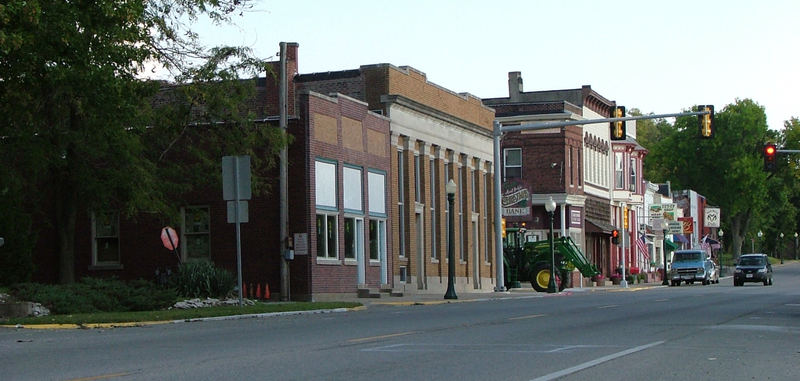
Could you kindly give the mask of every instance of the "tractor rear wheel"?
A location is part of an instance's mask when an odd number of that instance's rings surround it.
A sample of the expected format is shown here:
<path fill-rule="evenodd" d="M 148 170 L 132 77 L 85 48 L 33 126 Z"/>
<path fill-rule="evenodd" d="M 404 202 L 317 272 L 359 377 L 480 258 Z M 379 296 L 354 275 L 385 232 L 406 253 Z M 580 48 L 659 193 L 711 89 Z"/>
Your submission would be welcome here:
<path fill-rule="evenodd" d="M 549 284 L 551 273 L 550 265 L 546 263 L 541 263 L 536 265 L 530 273 L 530 279 L 532 287 L 538 292 L 547 292 Z M 563 291 L 567 285 L 568 278 L 562 275 L 557 268 L 555 281 L 558 291 Z"/>

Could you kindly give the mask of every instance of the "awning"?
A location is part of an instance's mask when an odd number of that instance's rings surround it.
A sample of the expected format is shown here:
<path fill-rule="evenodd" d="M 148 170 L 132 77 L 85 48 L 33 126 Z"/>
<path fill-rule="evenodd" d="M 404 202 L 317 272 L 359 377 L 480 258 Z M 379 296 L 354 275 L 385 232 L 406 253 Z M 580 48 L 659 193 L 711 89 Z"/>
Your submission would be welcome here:
<path fill-rule="evenodd" d="M 674 251 L 679 248 L 680 248 L 680 244 L 667 240 L 665 240 L 666 248 L 667 251 Z"/>
<path fill-rule="evenodd" d="M 585 221 L 586 222 L 585 227 L 587 232 L 592 233 L 602 233 L 610 235 L 612 231 L 618 229 L 610 224 L 602 222 L 596 221 L 586 218 Z"/>
<path fill-rule="evenodd" d="M 683 235 L 679 234 L 674 234 L 673 237 L 673 241 L 676 241 L 682 243 L 690 243 L 688 239 Z"/>

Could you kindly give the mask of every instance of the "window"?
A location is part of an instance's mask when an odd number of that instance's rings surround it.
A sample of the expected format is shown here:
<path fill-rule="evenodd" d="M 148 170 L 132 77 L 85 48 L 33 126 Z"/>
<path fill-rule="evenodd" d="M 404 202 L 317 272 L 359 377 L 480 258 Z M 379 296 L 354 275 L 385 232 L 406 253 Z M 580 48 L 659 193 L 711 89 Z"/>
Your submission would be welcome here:
<path fill-rule="evenodd" d="M 357 249 L 356 242 L 357 234 L 356 223 L 356 219 L 351 217 L 346 217 L 344 225 L 345 232 L 344 233 L 344 248 L 345 250 L 344 255 L 345 259 L 350 259 L 355 260 L 357 257 Z"/>
<path fill-rule="evenodd" d="M 634 157 L 631 157 L 630 162 L 630 191 L 635 193 L 636 191 L 636 161 Z"/>
<path fill-rule="evenodd" d="M 385 220 L 369 219 L 369 241 L 370 261 L 379 261 L 381 258 L 381 254 L 384 250 L 385 246 L 384 238 Z"/>
<path fill-rule="evenodd" d="M 510 148 L 504 150 L 504 178 L 517 178 L 521 177 L 521 168 L 522 164 L 521 153 L 521 148 Z"/>
<path fill-rule="evenodd" d="M 92 266 L 120 265 L 119 222 L 119 216 L 117 212 L 105 212 L 103 213 L 92 213 L 93 229 L 93 251 Z"/>
<path fill-rule="evenodd" d="M 399 257 L 404 258 L 406 257 L 405 216 L 404 193 L 404 189 L 405 185 L 404 180 L 404 162 L 405 158 L 404 151 L 400 150 L 397 154 L 398 160 L 398 169 L 397 173 L 398 179 L 397 183 L 398 185 L 396 190 L 398 197 L 398 217 L 399 235 L 398 239 L 399 247 Z"/>
<path fill-rule="evenodd" d="M 336 259 L 338 246 L 337 241 L 337 216 L 334 214 L 317 214 L 316 218 L 317 236 L 317 257 L 319 258 Z"/>
<path fill-rule="evenodd" d="M 317 160 L 315 163 L 315 179 L 316 187 L 315 191 L 316 199 L 316 205 L 319 206 L 333 208 L 337 208 L 337 191 L 336 186 L 337 182 L 336 169 L 336 164 Z"/>
<path fill-rule="evenodd" d="M 422 202 L 421 198 L 422 190 L 421 191 L 422 183 L 421 157 L 419 155 L 415 155 L 414 160 L 414 168 L 415 190 L 415 202 Z"/>
<path fill-rule="evenodd" d="M 386 215 L 386 208 L 385 173 L 369 172 L 368 175 L 369 210 L 370 214 Z"/>
<path fill-rule="evenodd" d="M 620 152 L 615 152 L 615 189 L 624 189 L 624 169 L 623 154 Z"/>
<path fill-rule="evenodd" d="M 210 260 L 210 235 L 209 212 L 209 207 L 205 206 L 196 206 L 194 207 L 185 207 L 182 211 L 183 217 L 182 238 L 181 242 L 183 242 L 182 251 L 184 261 L 203 260 Z"/>
<path fill-rule="evenodd" d="M 437 177 L 439 172 L 438 168 L 435 164 L 435 159 L 431 156 L 430 163 L 430 218 L 429 222 L 431 238 L 431 258 L 434 260 L 438 259 L 438 236 L 437 232 L 438 226 L 438 219 L 436 215 L 437 197 Z"/>
<path fill-rule="evenodd" d="M 363 212 L 362 171 L 360 168 L 350 167 L 344 167 L 343 174 L 344 208 L 348 210 Z"/>
<path fill-rule="evenodd" d="M 477 179 L 476 172 L 473 168 L 472 170 L 470 170 L 471 189 L 472 211 L 477 213 L 479 208 L 478 204 Z"/>

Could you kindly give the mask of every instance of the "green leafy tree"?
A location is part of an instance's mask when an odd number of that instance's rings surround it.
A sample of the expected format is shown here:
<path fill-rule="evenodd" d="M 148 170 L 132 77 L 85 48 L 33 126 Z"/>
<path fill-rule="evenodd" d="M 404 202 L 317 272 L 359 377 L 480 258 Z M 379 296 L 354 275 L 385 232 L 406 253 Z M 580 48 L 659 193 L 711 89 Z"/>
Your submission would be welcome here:
<path fill-rule="evenodd" d="M 733 243 L 732 251 L 736 257 L 741 253 L 741 248 L 752 226 L 767 226 L 775 216 L 776 205 L 786 206 L 786 192 L 776 191 L 782 187 L 772 187 L 763 168 L 761 152 L 764 142 L 775 138 L 768 128 L 764 108 L 750 99 L 737 100 L 728 105 L 715 115 L 716 138 L 704 140 L 698 138 L 697 116 L 677 117 L 673 126 L 666 131 L 658 143 L 649 148 L 650 153 L 645 160 L 646 167 L 659 183 L 670 179 L 673 189 L 692 189 L 707 197 L 710 204 L 721 207 L 726 240 Z"/>
<path fill-rule="evenodd" d="M 0 115 L 5 116 L 0 128 L 0 185 L 0 202 L 7 205 L 22 204 L 32 211 L 43 201 L 52 201 L 56 212 L 42 216 L 55 229 L 59 256 L 59 283 L 74 282 L 74 244 L 76 215 L 87 210 L 99 213 L 118 209 L 127 217 L 146 210 L 176 221 L 181 194 L 219 181 L 219 160 L 223 154 L 252 155 L 257 192 L 264 189 L 257 175 L 274 163 L 276 151 L 287 142 L 280 130 L 257 124 L 247 101 L 253 99 L 256 76 L 267 68 L 264 62 L 252 57 L 249 49 L 237 47 L 203 48 L 190 25 L 203 15 L 218 23 L 230 23 L 232 16 L 251 8 L 249 0 L 103 0 L 45 1 L 10 1 L 0 7 Z M 149 65 L 161 66 L 173 73 L 174 83 L 142 79 Z M 16 225 L 13 234 L 28 234 L 34 231 Z"/>

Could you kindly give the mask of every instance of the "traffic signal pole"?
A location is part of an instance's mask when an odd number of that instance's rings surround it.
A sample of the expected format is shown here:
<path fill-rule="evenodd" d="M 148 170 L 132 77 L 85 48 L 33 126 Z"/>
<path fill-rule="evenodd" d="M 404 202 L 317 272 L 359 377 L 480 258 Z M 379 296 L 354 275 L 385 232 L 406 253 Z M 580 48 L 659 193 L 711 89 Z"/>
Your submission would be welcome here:
<path fill-rule="evenodd" d="M 507 291 L 504 281 L 502 232 L 502 219 L 501 188 L 502 184 L 500 162 L 500 139 L 505 132 L 511 132 L 537 130 L 543 130 L 558 127 L 617 122 L 621 121 L 657 119 L 673 117 L 708 115 L 711 111 L 699 111 L 679 113 L 635 116 L 612 118 L 578 120 L 558 122 L 541 122 L 509 126 L 504 126 L 496 119 L 493 124 L 494 183 L 494 209 L 496 286 L 494 290 L 499 293 Z"/>

